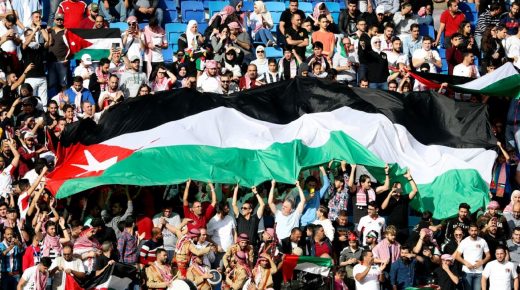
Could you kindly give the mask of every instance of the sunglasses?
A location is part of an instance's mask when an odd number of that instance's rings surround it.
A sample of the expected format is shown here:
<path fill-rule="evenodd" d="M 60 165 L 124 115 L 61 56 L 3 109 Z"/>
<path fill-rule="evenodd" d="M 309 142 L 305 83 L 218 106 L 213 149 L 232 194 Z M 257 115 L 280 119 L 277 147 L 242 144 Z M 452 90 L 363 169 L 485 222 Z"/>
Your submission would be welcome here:
<path fill-rule="evenodd" d="M 230 80 L 221 80 L 221 83 L 230 83 Z"/>
<path fill-rule="evenodd" d="M 249 210 L 251 208 L 247 207 L 242 207 L 242 210 Z"/>
<path fill-rule="evenodd" d="M 263 52 L 265 51 L 262 50 L 258 51 L 258 53 L 265 53 Z"/>
<path fill-rule="evenodd" d="M 163 71 L 158 71 L 158 73 L 165 74 L 167 72 Z"/>
<path fill-rule="evenodd" d="M 58 21 L 64 21 L 64 19 L 62 18 L 58 18 L 54 20 Z"/>

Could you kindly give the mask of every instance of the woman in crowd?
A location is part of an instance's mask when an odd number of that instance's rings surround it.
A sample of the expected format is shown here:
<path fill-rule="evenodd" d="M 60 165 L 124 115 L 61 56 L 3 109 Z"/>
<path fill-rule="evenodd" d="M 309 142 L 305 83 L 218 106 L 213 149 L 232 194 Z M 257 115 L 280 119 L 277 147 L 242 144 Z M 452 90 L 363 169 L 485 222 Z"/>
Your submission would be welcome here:
<path fill-rule="evenodd" d="M 208 26 L 204 33 L 204 35 L 207 39 L 216 34 L 220 32 L 222 27 L 227 27 L 227 24 L 234 21 L 238 21 L 234 13 L 236 8 L 228 5 L 223 8 L 220 12 L 214 14 L 208 22 Z"/>
<path fill-rule="evenodd" d="M 163 91 L 167 91 L 172 89 L 174 86 L 177 80 L 176 76 L 171 72 L 163 65 L 159 65 L 161 66 L 158 66 L 156 72 L 154 73 L 155 77 L 154 78 L 151 82 L 150 84 L 153 92 Z"/>
<path fill-rule="evenodd" d="M 190 20 L 187 25 L 187 28 L 185 32 L 179 36 L 178 42 L 178 46 L 179 50 L 197 51 L 201 48 L 204 42 L 204 37 L 198 31 L 198 25 L 196 20 Z"/>
<path fill-rule="evenodd" d="M 232 72 L 233 74 L 233 80 L 237 80 L 242 76 L 240 64 L 238 61 L 237 50 L 239 49 L 235 49 L 230 47 L 226 51 L 225 56 L 223 60 L 222 67 L 224 69 Z"/>
<path fill-rule="evenodd" d="M 144 40 L 146 48 L 145 51 L 145 65 L 146 71 L 149 79 L 153 79 L 152 72 L 160 65 L 164 63 L 164 58 L 162 52 L 162 50 L 167 48 L 168 46 L 164 29 L 158 24 L 158 20 L 154 17 L 152 17 L 149 22 L 147 26 L 146 25 L 143 32 L 144 36 Z"/>
<path fill-rule="evenodd" d="M 270 30 L 273 28 L 273 20 L 269 11 L 266 10 L 265 5 L 262 1 L 255 1 L 254 6 L 254 11 L 249 16 L 249 26 L 251 30 L 251 36 L 255 42 L 261 42 L 265 46 L 273 46 L 276 42 Z"/>
<path fill-rule="evenodd" d="M 255 64 L 257 67 L 257 71 L 259 78 L 257 79 L 262 80 L 263 78 L 263 74 L 267 72 L 268 72 L 268 59 L 266 58 L 265 51 L 265 47 L 261 45 L 260 45 L 255 48 L 256 55 L 256 59 L 251 62 L 251 64 Z"/>
<path fill-rule="evenodd" d="M 229 35 L 229 29 L 226 24 L 225 26 L 221 26 L 219 30 L 217 30 L 217 32 L 212 34 L 210 38 L 211 45 L 213 49 L 214 54 L 214 58 L 213 59 L 219 62 L 221 62 L 225 56 L 225 53 L 231 41 L 230 42 Z"/>

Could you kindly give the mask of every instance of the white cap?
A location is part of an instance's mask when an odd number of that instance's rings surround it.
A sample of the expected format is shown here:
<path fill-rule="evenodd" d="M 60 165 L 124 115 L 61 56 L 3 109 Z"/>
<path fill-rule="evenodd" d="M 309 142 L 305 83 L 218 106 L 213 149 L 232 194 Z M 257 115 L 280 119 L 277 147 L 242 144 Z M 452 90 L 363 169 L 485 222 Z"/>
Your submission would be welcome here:
<path fill-rule="evenodd" d="M 90 65 L 92 64 L 92 60 L 90 55 L 88 54 L 83 54 L 81 58 L 81 61 L 86 65 Z"/>
<path fill-rule="evenodd" d="M 397 62 L 395 63 L 401 63 L 406 64 L 407 62 L 407 57 L 403 55 L 401 55 L 397 58 Z"/>
<path fill-rule="evenodd" d="M 376 8 L 376 15 L 379 14 L 384 14 L 385 12 L 385 10 L 384 5 L 378 5 Z"/>

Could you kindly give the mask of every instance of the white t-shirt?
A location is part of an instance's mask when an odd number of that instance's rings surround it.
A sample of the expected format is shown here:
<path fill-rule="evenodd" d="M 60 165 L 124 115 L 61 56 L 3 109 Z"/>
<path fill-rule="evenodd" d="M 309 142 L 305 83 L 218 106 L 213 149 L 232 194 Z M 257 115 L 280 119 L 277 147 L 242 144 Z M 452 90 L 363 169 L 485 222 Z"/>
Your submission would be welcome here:
<path fill-rule="evenodd" d="M 423 60 L 428 56 L 430 51 L 432 52 L 433 58 L 426 61 L 424 61 L 430 65 L 430 73 L 437 73 L 437 69 L 434 63 L 441 60 L 439 53 L 437 51 L 433 50 L 428 51 L 428 52 L 421 48 L 422 49 L 418 49 L 413 52 L 412 59 L 423 59 Z"/>
<path fill-rule="evenodd" d="M 377 265 L 372 265 L 368 273 L 363 280 L 359 281 L 354 278 L 355 282 L 356 290 L 380 290 L 379 276 L 381 272 Z M 353 276 L 355 277 L 356 275 L 365 271 L 367 267 L 360 264 L 356 264 L 353 269 Z"/>
<path fill-rule="evenodd" d="M 467 237 L 461 241 L 457 250 L 457 251 L 463 255 L 464 260 L 472 264 L 475 264 L 477 260 L 483 259 L 484 253 L 489 252 L 489 248 L 487 242 L 483 239 L 479 237 L 474 241 L 471 237 Z M 469 273 L 482 273 L 483 267 L 481 266 L 474 270 L 470 270 L 464 265 L 462 268 L 463 271 Z"/>
<path fill-rule="evenodd" d="M 61 265 L 65 269 L 70 269 L 78 272 L 85 273 L 84 265 L 82 261 L 78 259 L 74 259 L 71 261 L 67 261 L 60 257 L 54 260 L 49 268 L 49 271 Z M 64 271 L 59 271 L 59 270 L 54 273 L 52 284 L 52 290 L 65 290 L 65 283 L 66 275 L 64 275 Z"/>
<path fill-rule="evenodd" d="M 377 232 L 378 234 L 378 242 L 381 241 L 382 232 L 386 226 L 384 217 L 379 216 L 375 219 L 374 219 L 368 215 L 367 216 L 363 216 L 360 220 L 357 228 L 358 232 L 362 232 L 363 236 L 363 245 L 366 245 L 366 234 L 371 231 L 373 230 Z"/>
<path fill-rule="evenodd" d="M 87 89 L 88 89 L 90 81 L 90 76 L 91 75 L 95 72 L 94 71 L 93 67 L 89 66 L 90 67 L 86 67 L 81 64 L 74 69 L 74 77 L 79 76 L 83 78 L 83 87 Z M 87 75 L 89 76 L 88 78 L 83 77 Z"/>
<path fill-rule="evenodd" d="M 11 165 L 9 165 L 1 171 L 0 176 L 0 196 L 4 198 L 8 197 L 9 192 L 11 192 L 12 186 L 12 176 L 16 168 Z"/>
<path fill-rule="evenodd" d="M 26 282 L 22 289 L 23 290 L 34 290 L 35 288 L 35 276 L 38 266 L 39 265 L 35 265 L 26 269 L 23 273 L 21 279 L 22 279 Z"/>
<path fill-rule="evenodd" d="M 280 240 L 290 236 L 290 234 L 291 230 L 295 227 L 299 227 L 299 222 L 301 215 L 300 211 L 295 210 L 290 214 L 287 216 L 283 215 L 282 211 L 281 210 L 277 210 L 275 214 L 275 219 L 276 229 L 275 229 L 279 239 Z"/>
<path fill-rule="evenodd" d="M 453 74 L 454 76 L 471 77 L 480 77 L 480 75 L 478 69 L 475 65 L 466 66 L 465 64 L 461 63 L 457 65 L 456 65 L 453 70 Z M 475 76 L 472 75 L 475 74 Z"/>
<path fill-rule="evenodd" d="M 511 262 L 504 261 L 504 263 L 501 263 L 496 260 L 490 262 L 486 265 L 482 274 L 485 277 L 489 278 L 489 290 L 499 290 L 512 289 L 512 280 L 517 278 L 517 273 L 514 264 Z"/>
<path fill-rule="evenodd" d="M 165 227 L 164 227 L 162 231 L 163 239 L 163 246 L 165 250 L 170 251 L 175 250 L 175 248 L 177 241 L 177 236 Z M 173 225 L 171 226 L 177 227 L 181 224 L 181 220 L 179 215 L 175 213 L 171 213 L 173 214 L 169 218 L 165 218 L 168 224 Z M 153 223 L 155 227 L 161 228 L 160 219 L 162 217 L 162 213 L 160 214 L 155 216 L 153 220 Z"/>
<path fill-rule="evenodd" d="M 211 236 L 212 240 L 226 252 L 233 243 L 233 230 L 236 228 L 235 221 L 231 216 L 227 215 L 221 220 L 219 216 L 215 215 L 215 216 L 211 218 L 207 225 L 207 232 L 209 236 Z"/>
<path fill-rule="evenodd" d="M 8 52 L 12 52 L 10 53 L 17 51 L 17 47 L 18 47 L 13 40 L 7 40 L 7 41 L 3 43 L 0 47 L 3 51 Z M 7 32 L 10 30 L 6 28 L 3 21 L 1 22 L 0 23 L 0 37 L 2 37 L 7 34 Z M 16 26 L 13 26 L 14 34 L 15 37 L 18 36 L 17 30 Z"/>
<path fill-rule="evenodd" d="M 165 36 L 164 35 L 162 36 L 158 36 L 152 37 L 151 41 L 149 41 L 149 43 L 155 45 L 153 46 L 155 47 L 151 49 L 151 57 L 152 55 L 151 61 L 154 62 L 163 62 L 164 60 L 162 52 L 162 48 L 157 47 L 154 46 L 156 45 L 168 44 Z M 145 61 L 149 61 L 146 57 L 145 55 Z"/>

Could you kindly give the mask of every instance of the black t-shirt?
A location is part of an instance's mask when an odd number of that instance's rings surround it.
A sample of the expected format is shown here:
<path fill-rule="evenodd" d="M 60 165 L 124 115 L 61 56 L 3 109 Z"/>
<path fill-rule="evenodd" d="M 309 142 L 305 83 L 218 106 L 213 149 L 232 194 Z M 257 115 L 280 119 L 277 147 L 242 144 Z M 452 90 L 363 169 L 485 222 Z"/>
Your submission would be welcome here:
<path fill-rule="evenodd" d="M 385 210 L 389 213 L 387 225 L 395 225 L 398 229 L 408 228 L 408 205 L 410 201 L 407 195 L 403 195 L 398 199 L 391 197 L 388 206 Z"/>
<path fill-rule="evenodd" d="M 239 216 L 236 218 L 237 228 L 237 235 L 241 234 L 242 233 L 246 233 L 248 236 L 252 244 L 254 245 L 257 243 L 258 237 L 258 227 L 260 220 L 257 215 L 255 211 L 248 220 L 240 213 L 239 212 Z"/>
<path fill-rule="evenodd" d="M 22 59 L 25 66 L 27 66 L 31 63 L 34 63 L 34 68 L 27 73 L 26 78 L 34 78 L 45 77 L 44 61 L 46 58 L 46 49 L 41 44 L 40 47 L 36 49 L 32 49 L 28 47 L 26 49 L 22 49 Z"/>
<path fill-rule="evenodd" d="M 308 33 L 305 29 L 301 28 L 297 31 L 292 28 L 292 26 L 290 26 L 286 31 L 286 36 L 290 36 L 292 40 L 304 40 L 308 38 Z M 302 60 L 306 58 L 305 57 L 306 47 L 302 46 L 295 46 L 293 47 Z"/>
<path fill-rule="evenodd" d="M 287 30 L 292 27 L 291 22 L 292 14 L 289 9 L 286 9 L 281 15 L 279 21 L 280 22 L 284 21 L 284 27 L 286 34 L 287 32 Z M 295 13 L 299 14 L 301 17 L 302 23 L 306 17 L 305 18 L 305 14 L 302 10 L 298 9 Z M 276 24 L 276 20 L 274 19 L 273 20 Z"/>
<path fill-rule="evenodd" d="M 64 34 L 65 30 L 62 30 L 56 33 L 54 29 L 50 29 L 50 36 L 52 39 L 52 43 L 50 47 L 49 48 L 49 56 L 48 60 L 52 62 L 62 61 L 66 60 L 66 58 L 68 54 L 69 49 L 64 39 Z"/>
<path fill-rule="evenodd" d="M 456 290 L 458 285 L 454 283 L 446 272 L 442 267 L 439 267 L 433 271 L 434 276 L 436 280 L 436 285 L 439 285 L 441 290 Z M 451 272 L 457 276 L 460 276 L 458 271 L 456 267 L 450 266 L 450 268 Z"/>

